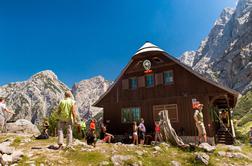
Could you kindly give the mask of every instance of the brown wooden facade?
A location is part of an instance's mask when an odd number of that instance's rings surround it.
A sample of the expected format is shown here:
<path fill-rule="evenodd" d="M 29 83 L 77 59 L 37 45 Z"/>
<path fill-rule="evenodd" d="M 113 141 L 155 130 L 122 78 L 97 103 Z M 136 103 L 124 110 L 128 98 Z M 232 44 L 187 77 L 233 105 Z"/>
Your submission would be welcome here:
<path fill-rule="evenodd" d="M 208 80 L 195 72 L 167 53 L 152 44 L 153 49 L 146 47 L 146 51 L 140 51 L 134 55 L 119 77 L 109 89 L 93 106 L 104 108 L 104 122 L 108 124 L 109 132 L 116 134 L 121 134 L 130 133 L 132 124 L 122 122 L 122 109 L 127 108 L 140 108 L 140 115 L 145 121 L 147 132 L 153 132 L 155 116 L 159 110 L 166 109 L 168 110 L 172 125 L 179 135 L 191 136 L 195 136 L 195 130 L 196 130 L 193 117 L 192 100 L 195 98 L 199 101 L 204 104 L 203 115 L 208 137 L 213 137 L 215 134 L 215 125 L 209 111 L 211 107 L 226 108 L 233 108 L 236 104 L 238 93 L 230 89 L 223 87 L 212 81 Z M 152 65 L 151 69 L 154 76 L 154 85 L 151 87 L 146 87 L 146 75 L 144 72 L 143 61 L 147 59 L 150 60 Z M 173 73 L 173 81 L 169 84 L 165 84 L 164 79 L 164 72 L 169 71 Z M 129 80 L 133 78 L 137 80 L 137 88 L 131 89 Z"/>

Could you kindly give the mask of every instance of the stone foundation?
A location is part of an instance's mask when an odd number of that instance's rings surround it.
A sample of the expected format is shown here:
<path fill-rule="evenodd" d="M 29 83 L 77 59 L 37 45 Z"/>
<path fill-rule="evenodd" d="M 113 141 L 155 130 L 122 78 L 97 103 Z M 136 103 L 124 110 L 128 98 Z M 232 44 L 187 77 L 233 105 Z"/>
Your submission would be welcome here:
<path fill-rule="evenodd" d="M 197 137 L 193 136 L 180 136 L 180 137 L 183 141 L 185 143 L 195 143 L 195 137 L 196 139 L 196 145 L 198 142 L 198 135 Z M 215 145 L 215 142 L 214 137 L 207 137 L 207 142 L 211 145 Z"/>

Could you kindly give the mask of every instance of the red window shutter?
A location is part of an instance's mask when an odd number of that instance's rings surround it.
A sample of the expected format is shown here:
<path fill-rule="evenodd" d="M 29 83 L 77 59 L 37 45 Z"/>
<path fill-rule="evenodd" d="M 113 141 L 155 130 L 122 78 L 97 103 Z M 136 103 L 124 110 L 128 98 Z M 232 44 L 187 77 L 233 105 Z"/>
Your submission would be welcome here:
<path fill-rule="evenodd" d="M 139 88 L 144 87 L 145 87 L 145 77 L 144 76 L 140 76 L 139 78 L 138 76 L 138 87 L 141 87 Z"/>
<path fill-rule="evenodd" d="M 123 79 L 122 82 L 122 89 L 125 90 L 129 89 L 129 80 L 127 79 Z"/>
<path fill-rule="evenodd" d="M 155 79 L 156 85 L 164 84 L 163 83 L 163 73 L 158 73 L 156 74 L 155 75 Z"/>

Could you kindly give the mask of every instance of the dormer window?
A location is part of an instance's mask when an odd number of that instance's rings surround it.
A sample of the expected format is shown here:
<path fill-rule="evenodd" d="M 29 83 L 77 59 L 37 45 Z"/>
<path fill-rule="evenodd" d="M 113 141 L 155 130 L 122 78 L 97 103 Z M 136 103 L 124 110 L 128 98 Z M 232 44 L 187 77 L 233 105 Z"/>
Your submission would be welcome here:
<path fill-rule="evenodd" d="M 157 57 L 155 57 L 153 58 L 154 62 L 159 63 L 163 62 L 163 60 Z"/>

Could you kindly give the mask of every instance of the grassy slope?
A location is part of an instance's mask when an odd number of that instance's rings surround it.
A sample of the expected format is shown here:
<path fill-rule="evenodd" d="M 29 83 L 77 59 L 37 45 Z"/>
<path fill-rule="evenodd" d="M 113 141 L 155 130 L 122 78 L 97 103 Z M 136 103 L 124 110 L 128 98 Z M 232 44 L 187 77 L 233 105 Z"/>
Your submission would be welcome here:
<path fill-rule="evenodd" d="M 250 91 L 248 92 L 240 98 L 237 104 L 237 105 L 234 110 L 234 118 L 236 122 L 235 125 L 236 125 L 237 137 L 237 138 L 242 140 L 243 141 L 248 141 L 248 133 L 251 126 L 252 128 L 252 92 Z"/>
<path fill-rule="evenodd" d="M 167 147 L 163 145 L 160 146 L 162 150 L 155 154 L 153 146 L 133 146 L 110 144 L 98 144 L 96 148 L 92 148 L 84 146 L 76 146 L 74 150 L 48 150 L 46 147 L 53 144 L 55 145 L 57 138 L 53 137 L 48 140 L 35 140 L 33 139 L 29 142 L 25 142 L 21 141 L 28 138 L 12 135 L 7 136 L 0 136 L 0 140 L 4 140 L 8 138 L 14 140 L 12 146 L 25 152 L 25 156 L 17 165 L 30 165 L 30 163 L 34 163 L 35 165 L 39 165 L 42 163 L 45 165 L 71 165 L 75 166 L 90 165 L 99 165 L 103 161 L 108 161 L 110 166 L 111 164 L 112 166 L 111 157 L 116 154 L 123 155 L 129 155 L 134 156 L 132 160 L 126 162 L 125 165 L 132 165 L 133 163 L 140 162 L 145 166 L 150 166 L 155 165 L 162 166 L 170 165 L 171 161 L 175 160 L 186 166 L 195 165 L 199 165 L 194 162 L 194 152 L 189 152 L 183 151 L 176 147 Z M 228 164 L 237 165 L 247 165 L 251 161 L 243 159 L 242 160 L 225 158 L 226 157 L 219 157 L 216 151 L 214 154 L 210 154 L 210 165 L 215 165 L 219 166 L 223 165 L 223 161 Z M 243 145 L 243 153 L 247 155 L 252 158 L 251 149 L 248 145 Z M 225 147 L 222 145 L 218 145 L 217 151 L 226 151 Z M 42 147 L 43 149 L 36 150 L 32 150 L 31 147 Z M 137 151 L 143 152 L 143 155 L 137 155 Z"/>

